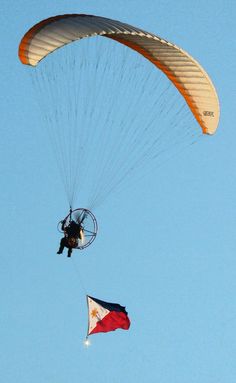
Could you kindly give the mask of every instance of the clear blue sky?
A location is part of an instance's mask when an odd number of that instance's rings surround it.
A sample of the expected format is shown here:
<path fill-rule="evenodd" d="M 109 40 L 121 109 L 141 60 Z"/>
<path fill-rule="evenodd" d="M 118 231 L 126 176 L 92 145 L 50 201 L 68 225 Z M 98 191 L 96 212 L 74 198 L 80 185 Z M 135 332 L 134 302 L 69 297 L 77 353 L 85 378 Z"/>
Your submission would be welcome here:
<path fill-rule="evenodd" d="M 0 280 L 0 377 L 4 383 L 69 383 L 81 382 L 142 383 L 234 383 L 236 379 L 236 242 L 235 238 L 236 212 L 235 142 L 236 138 L 234 113 L 235 109 L 235 42 L 233 32 L 236 14 L 234 1 L 161 1 L 141 0 L 94 1 L 2 0 L 0 8 L 1 70 L 0 94 L 1 112 L 0 167 L 1 186 L 0 191 L 1 233 Z M 18 44 L 23 34 L 35 23 L 50 16 L 64 13 L 85 13 L 105 16 L 126 22 L 157 34 L 181 46 L 200 62 L 212 78 L 220 98 L 221 118 L 217 135 L 202 140 L 145 178 L 134 191 L 127 189 L 107 200 L 97 212 L 100 231 L 95 243 L 84 254 L 78 253 L 70 260 L 55 254 L 60 237 L 55 226 L 67 209 L 67 203 L 46 134 L 39 120 L 36 106 L 23 67 L 17 57 Z M 89 295 L 126 305 L 132 324 L 130 330 L 91 336 L 92 346 L 86 350 L 82 344 L 87 328 L 87 309 L 83 285 Z M 138 229 L 142 215 L 142 234 Z"/>

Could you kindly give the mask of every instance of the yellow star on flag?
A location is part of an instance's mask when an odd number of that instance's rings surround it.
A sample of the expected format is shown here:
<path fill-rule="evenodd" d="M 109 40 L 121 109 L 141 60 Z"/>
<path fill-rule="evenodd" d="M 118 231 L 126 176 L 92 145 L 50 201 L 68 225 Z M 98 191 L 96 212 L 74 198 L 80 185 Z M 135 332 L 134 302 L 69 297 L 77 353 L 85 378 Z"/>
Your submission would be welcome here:
<path fill-rule="evenodd" d="M 97 316 L 98 312 L 98 311 L 95 307 L 91 312 L 91 316 L 94 318 Z"/>

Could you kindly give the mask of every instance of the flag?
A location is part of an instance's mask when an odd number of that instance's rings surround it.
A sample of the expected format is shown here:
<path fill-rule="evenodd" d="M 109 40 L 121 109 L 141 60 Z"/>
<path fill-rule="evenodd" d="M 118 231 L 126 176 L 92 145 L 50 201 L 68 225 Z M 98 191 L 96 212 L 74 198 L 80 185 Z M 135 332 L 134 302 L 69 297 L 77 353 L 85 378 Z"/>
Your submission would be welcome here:
<path fill-rule="evenodd" d="M 88 313 L 89 320 L 88 323 L 88 335 L 94 334 L 100 332 L 106 332 L 113 331 L 119 328 L 126 330 L 128 330 L 130 326 L 130 321 L 128 317 L 128 314 L 124 307 L 118 304 L 114 303 L 109 303 L 87 295 Z"/>

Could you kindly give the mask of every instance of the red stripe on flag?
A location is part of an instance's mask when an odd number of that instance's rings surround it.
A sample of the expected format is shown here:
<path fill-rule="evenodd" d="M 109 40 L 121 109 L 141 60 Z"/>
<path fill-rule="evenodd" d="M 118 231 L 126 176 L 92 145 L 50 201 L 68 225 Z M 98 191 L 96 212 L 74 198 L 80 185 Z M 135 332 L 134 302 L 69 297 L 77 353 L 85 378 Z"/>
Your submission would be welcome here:
<path fill-rule="evenodd" d="M 113 311 L 108 314 L 101 320 L 97 322 L 97 325 L 88 335 L 100 332 L 106 332 L 113 331 L 119 328 L 126 330 L 128 330 L 130 326 L 130 321 L 128 317 L 125 313 Z"/>

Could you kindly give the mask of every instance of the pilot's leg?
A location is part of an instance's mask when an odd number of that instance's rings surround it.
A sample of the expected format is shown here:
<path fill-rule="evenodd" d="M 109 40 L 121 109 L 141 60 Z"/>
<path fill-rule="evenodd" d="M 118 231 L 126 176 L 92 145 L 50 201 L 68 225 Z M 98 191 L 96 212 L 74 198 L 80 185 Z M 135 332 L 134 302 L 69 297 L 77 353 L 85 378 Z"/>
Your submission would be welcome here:
<path fill-rule="evenodd" d="M 58 251 L 57 254 L 62 254 L 65 246 L 66 246 L 66 242 L 67 242 L 65 237 L 63 237 L 60 242 L 60 246 Z"/>
<path fill-rule="evenodd" d="M 68 251 L 67 257 L 71 257 L 72 252 L 72 248 L 70 247 L 69 246 Z"/>

